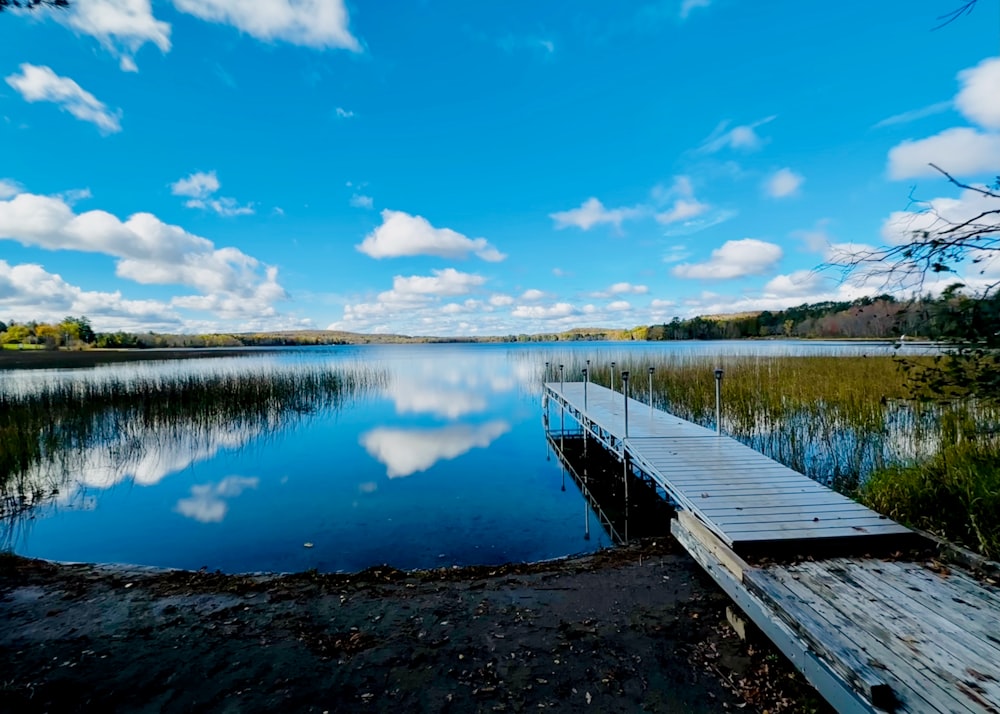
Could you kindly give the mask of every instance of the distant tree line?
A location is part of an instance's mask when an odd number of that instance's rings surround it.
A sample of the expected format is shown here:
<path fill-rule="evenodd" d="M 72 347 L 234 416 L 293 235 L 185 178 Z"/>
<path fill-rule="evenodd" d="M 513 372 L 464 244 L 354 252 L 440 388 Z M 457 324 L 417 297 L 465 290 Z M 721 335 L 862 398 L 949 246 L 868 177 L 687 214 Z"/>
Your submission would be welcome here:
<path fill-rule="evenodd" d="M 94 332 L 87 317 L 67 317 L 59 323 L 0 321 L 0 345 L 51 348 L 209 348 L 329 345 L 423 342 L 532 342 L 705 340 L 769 338 L 898 339 L 904 336 L 991 350 L 1000 332 L 1000 295 L 970 296 L 956 286 L 939 296 L 900 301 L 888 294 L 851 301 L 814 303 L 773 311 L 672 319 L 669 323 L 625 329 L 579 328 L 562 332 L 478 337 L 420 337 L 313 330 L 245 333 L 173 334 L 146 332 Z"/>
<path fill-rule="evenodd" d="M 677 317 L 667 324 L 649 326 L 647 333 L 647 340 L 694 340 L 768 338 L 776 337 L 846 339 L 851 338 L 892 339 L 907 335 L 929 336 L 929 326 L 925 324 L 928 317 L 930 305 L 940 302 L 931 298 L 902 302 L 888 294 L 849 301 L 806 304 L 781 310 L 733 315 L 701 316 L 683 320 Z"/>
<path fill-rule="evenodd" d="M 61 323 L 48 323 L 33 321 L 21 323 L 11 320 L 8 324 L 0 320 L 0 345 L 9 346 L 15 345 L 51 349 L 95 344 L 97 337 L 87 317 L 67 317 Z"/>

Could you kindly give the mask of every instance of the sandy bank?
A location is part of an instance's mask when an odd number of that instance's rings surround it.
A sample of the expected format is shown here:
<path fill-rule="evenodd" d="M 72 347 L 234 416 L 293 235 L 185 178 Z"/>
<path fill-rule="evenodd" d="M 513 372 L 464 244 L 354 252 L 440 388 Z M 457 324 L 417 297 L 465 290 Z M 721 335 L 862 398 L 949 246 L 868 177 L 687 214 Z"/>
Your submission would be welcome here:
<path fill-rule="evenodd" d="M 545 564 L 405 573 L 376 567 L 355 575 L 223 576 L 218 574 L 58 565 L 6 556 L 0 562 L 0 660 L 5 661 L 2 705 L 16 711 L 303 711 L 587 711 L 622 712 L 815 711 L 815 695 L 768 646 L 748 647 L 734 636 L 724 621 L 725 598 L 673 541 L 662 540 Z"/>

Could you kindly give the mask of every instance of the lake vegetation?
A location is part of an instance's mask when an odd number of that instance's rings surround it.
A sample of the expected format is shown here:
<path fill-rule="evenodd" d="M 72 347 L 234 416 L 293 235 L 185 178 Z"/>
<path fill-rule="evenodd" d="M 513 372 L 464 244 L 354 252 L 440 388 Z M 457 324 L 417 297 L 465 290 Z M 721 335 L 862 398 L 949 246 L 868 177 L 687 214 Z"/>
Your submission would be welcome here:
<path fill-rule="evenodd" d="M 57 495 L 91 449 L 103 449 L 111 461 L 120 463 L 137 458 L 151 437 L 165 439 L 184 431 L 187 448 L 195 450 L 219 432 L 265 435 L 286 427 L 296 419 L 319 410 L 342 407 L 359 394 L 384 382 L 384 375 L 376 369 L 363 366 L 322 366 L 317 364 L 272 366 L 240 360 L 196 369 L 178 367 L 172 371 L 99 370 L 81 378 L 70 373 L 52 372 L 0 383 L 0 519 L 16 516 Z"/>
<path fill-rule="evenodd" d="M 758 356 L 688 357 L 674 353 L 636 359 L 623 350 L 613 369 L 615 389 L 622 391 L 621 370 L 630 371 L 630 397 L 648 401 L 652 366 L 652 404 L 702 425 L 715 427 L 715 367 L 723 368 L 722 431 L 782 463 L 836 489 L 905 524 L 921 528 L 997 559 L 1000 554 L 1000 404 L 963 395 L 948 399 L 920 398 L 925 370 L 941 369 L 948 356 Z M 591 366 L 591 380 L 606 386 L 612 385 L 612 364 L 604 360 Z M 566 355 L 563 373 L 577 379 L 584 364 L 577 356 Z"/>
<path fill-rule="evenodd" d="M 558 363 L 567 381 L 580 379 L 590 359 L 590 380 L 622 391 L 622 370 L 630 371 L 630 396 L 709 427 L 715 427 L 715 367 L 723 368 L 722 431 L 747 445 L 906 524 L 922 528 L 996 558 L 1000 551 L 1000 409 L 996 401 L 959 394 L 933 400 L 922 390 L 927 370 L 940 370 L 948 356 L 915 353 L 904 358 L 858 345 L 851 354 L 735 353 L 716 356 L 683 350 L 607 345 L 596 351 L 585 348 L 518 348 L 508 351 L 526 392 L 536 396 L 542 379 L 558 379 Z M 358 358 L 353 361 L 222 359 L 197 367 L 188 362 L 173 369 L 91 370 L 85 379 L 70 372 L 44 372 L 0 382 L 0 516 L 11 517 L 59 497 L 69 474 L 88 470 L 80 464 L 97 450 L 116 464 L 134 462 L 157 439 L 174 441 L 190 452 L 206 451 L 225 438 L 233 445 L 279 432 L 316 411 L 348 407 L 352 400 L 387 388 L 387 379 L 377 360 Z M 397 410 L 430 409 L 434 395 L 424 387 L 396 385 Z M 436 366 L 444 386 L 461 375 Z M 449 392 L 447 414 L 464 403 Z M 459 438 L 445 428 L 440 437 Z M 422 441 L 437 432 L 423 431 Z M 497 349 L 469 346 L 461 350 Z"/>

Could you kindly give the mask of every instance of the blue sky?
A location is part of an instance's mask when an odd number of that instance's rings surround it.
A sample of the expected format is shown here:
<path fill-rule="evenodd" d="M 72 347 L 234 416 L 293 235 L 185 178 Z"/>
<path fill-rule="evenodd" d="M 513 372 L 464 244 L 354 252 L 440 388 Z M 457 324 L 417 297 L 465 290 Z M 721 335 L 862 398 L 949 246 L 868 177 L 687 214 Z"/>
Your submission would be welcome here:
<path fill-rule="evenodd" d="M 981 0 L 971 15 L 934 30 L 960 0 L 924 0 L 812 5 L 782 0 L 719 0 L 487 2 L 427 0 L 386 4 L 357 0 L 78 0 L 69 12 L 4 12 L 0 21 L 0 319 L 53 319 L 85 313 L 98 330 L 200 331 L 322 328 L 429 335 L 530 333 L 584 326 L 630 327 L 700 314 L 784 307 L 824 299 L 852 298 L 881 285 L 838 284 L 836 275 L 812 271 L 839 249 L 892 242 L 921 222 L 910 195 L 954 219 L 978 213 L 977 197 L 950 185 L 926 165 L 934 161 L 969 183 L 987 183 L 1000 171 L 1000 2 Z"/>

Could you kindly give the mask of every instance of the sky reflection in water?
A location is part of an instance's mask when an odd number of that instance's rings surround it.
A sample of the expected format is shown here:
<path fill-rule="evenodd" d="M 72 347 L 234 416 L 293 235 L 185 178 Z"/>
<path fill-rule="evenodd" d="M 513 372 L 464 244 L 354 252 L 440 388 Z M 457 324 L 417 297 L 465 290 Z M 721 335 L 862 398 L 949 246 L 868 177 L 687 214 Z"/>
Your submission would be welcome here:
<path fill-rule="evenodd" d="M 384 562 L 399 568 L 541 560 L 611 545 L 591 515 L 591 539 L 584 540 L 586 505 L 570 479 L 564 482 L 558 461 L 550 457 L 542 428 L 540 390 L 544 362 L 636 357 L 650 351 L 679 350 L 689 353 L 818 351 L 819 347 L 792 347 L 778 343 L 708 343 L 681 345 L 588 344 L 570 345 L 444 345 L 347 347 L 244 358 L 130 365 L 63 373 L 7 373 L 2 387 L 30 390 L 52 379 L 104 379 L 110 375 L 244 369 L 249 366 L 279 368 L 320 363 L 385 371 L 388 379 L 375 390 L 354 395 L 342 407 L 293 416 L 287 423 L 226 425 L 181 422 L 163 430 L 138 429 L 118 434 L 121 441 L 88 446 L 82 453 L 39 465 L 29 477 L 47 483 L 61 478 L 60 496 L 34 511 L 36 518 L 18 527 L 13 547 L 22 555 L 68 561 L 111 562 L 229 571 L 356 570 Z"/>

